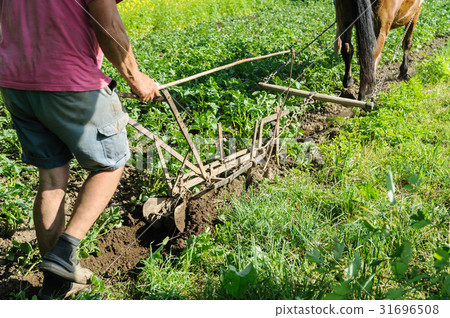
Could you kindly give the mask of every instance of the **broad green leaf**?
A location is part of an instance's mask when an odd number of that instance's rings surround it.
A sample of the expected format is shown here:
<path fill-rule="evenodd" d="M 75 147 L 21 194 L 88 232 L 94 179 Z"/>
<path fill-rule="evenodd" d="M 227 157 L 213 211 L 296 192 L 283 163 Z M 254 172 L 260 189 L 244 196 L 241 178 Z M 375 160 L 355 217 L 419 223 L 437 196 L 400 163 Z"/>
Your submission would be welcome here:
<path fill-rule="evenodd" d="M 437 260 L 448 260 L 450 257 L 449 252 L 445 250 L 442 248 L 438 248 L 433 255 Z"/>
<path fill-rule="evenodd" d="M 226 290 L 231 293 L 234 297 L 238 297 L 239 295 L 239 286 L 240 278 L 236 273 L 236 269 L 231 264 L 228 269 L 223 271 L 222 276 L 223 285 Z"/>
<path fill-rule="evenodd" d="M 402 299 L 404 292 L 401 288 L 392 288 L 390 289 L 389 289 L 386 295 L 386 299 Z"/>
<path fill-rule="evenodd" d="M 333 288 L 334 293 L 338 295 L 344 296 L 350 293 L 351 291 L 350 280 L 346 280 L 348 281 L 344 281 L 342 284 L 336 285 L 334 285 Z"/>
<path fill-rule="evenodd" d="M 405 241 L 402 246 L 402 249 L 400 257 L 401 261 L 407 264 L 412 257 L 413 256 L 413 252 L 411 244 L 409 241 Z"/>
<path fill-rule="evenodd" d="M 373 260 L 370 264 L 371 267 L 375 267 L 376 269 L 376 267 L 386 261 L 384 260 Z"/>
<path fill-rule="evenodd" d="M 355 278 L 358 274 L 359 271 L 361 267 L 361 259 L 358 253 L 355 252 L 355 256 L 354 260 L 350 263 L 348 268 L 346 268 L 345 273 L 347 277 Z"/>
<path fill-rule="evenodd" d="M 410 279 L 408 280 L 408 284 L 411 284 L 419 281 L 423 279 L 428 277 L 427 274 L 421 274 L 423 275 L 418 275 L 414 276 Z"/>
<path fill-rule="evenodd" d="M 435 252 L 433 253 L 434 259 L 435 257 L 434 266 L 437 268 L 445 268 L 449 266 L 449 261 L 450 255 L 448 251 L 444 249 L 445 247 L 443 248 L 437 248 Z"/>
<path fill-rule="evenodd" d="M 393 255 L 393 256 L 395 260 L 391 265 L 393 271 L 396 276 L 400 276 L 404 275 L 407 271 L 408 269 L 408 265 L 409 261 L 413 255 L 413 251 L 411 246 L 411 242 L 405 241 L 402 245 L 398 246 L 397 247 Z"/>
<path fill-rule="evenodd" d="M 395 194 L 395 184 L 393 180 L 393 176 L 391 170 L 388 170 L 388 172 L 386 176 L 386 186 L 388 191 L 387 193 L 388 199 L 391 204 L 395 204 L 396 203 Z"/>
<path fill-rule="evenodd" d="M 427 219 L 425 215 L 422 210 L 420 210 L 415 214 L 411 215 L 411 220 L 413 221 L 411 224 L 412 227 L 416 229 L 419 229 L 432 223 L 431 222 L 431 221 Z"/>
<path fill-rule="evenodd" d="M 407 184 L 404 188 L 411 191 L 417 190 L 416 189 L 420 183 L 421 182 L 420 177 L 420 176 L 416 174 L 413 174 L 408 177 L 408 186 Z"/>
<path fill-rule="evenodd" d="M 89 254 L 88 253 L 84 251 L 80 251 L 79 253 L 79 257 L 82 258 L 88 258 L 89 256 Z"/>
<path fill-rule="evenodd" d="M 243 271 L 239 272 L 237 272 L 237 275 L 241 277 L 245 277 L 250 274 L 250 273 L 253 268 L 252 264 L 249 264 Z"/>
<path fill-rule="evenodd" d="M 420 176 L 416 174 L 412 174 L 408 179 L 408 183 L 411 185 L 418 185 L 420 182 Z"/>
<path fill-rule="evenodd" d="M 337 260 L 341 258 L 345 248 L 345 243 L 336 241 L 334 241 L 333 244 L 334 249 L 333 250 L 333 257 Z"/>
<path fill-rule="evenodd" d="M 243 294 L 247 289 L 250 284 L 255 284 L 257 280 L 257 272 L 251 263 L 242 271 L 237 273 L 237 269 L 233 266 L 229 265 L 228 270 L 222 269 L 222 283 L 225 289 L 232 294 L 235 298 L 241 298 Z"/>
<path fill-rule="evenodd" d="M 308 251 L 305 256 L 306 256 L 307 259 L 318 264 L 322 264 L 324 260 L 321 254 L 318 250 L 314 249 L 312 253 Z"/>
<path fill-rule="evenodd" d="M 6 256 L 7 260 L 12 261 L 14 261 L 15 257 L 14 253 L 7 253 Z"/>
<path fill-rule="evenodd" d="M 32 251 L 32 247 L 30 243 L 29 242 L 25 242 L 20 244 L 20 248 L 22 252 L 27 254 L 31 252 Z"/>
<path fill-rule="evenodd" d="M 419 229 L 431 224 L 431 221 L 427 219 L 425 215 L 422 210 L 420 210 L 415 214 L 411 215 L 411 217 L 410 217 L 413 222 L 411 224 L 412 227 L 416 229 Z"/>
<path fill-rule="evenodd" d="M 255 284 L 257 281 L 257 271 L 252 264 L 249 264 L 244 271 L 243 271 L 237 274 L 241 277 L 241 287 L 242 289 L 246 289 L 247 288 L 249 284 Z"/>
<path fill-rule="evenodd" d="M 411 244 L 409 241 L 405 241 L 401 246 L 397 245 L 395 252 L 393 253 L 393 257 L 404 263 L 408 263 L 412 256 L 413 256 L 413 252 Z"/>
<path fill-rule="evenodd" d="M 398 261 L 397 261 L 391 264 L 391 266 L 393 271 L 396 276 L 403 276 L 406 272 L 408 268 L 408 265 L 402 262 Z"/>

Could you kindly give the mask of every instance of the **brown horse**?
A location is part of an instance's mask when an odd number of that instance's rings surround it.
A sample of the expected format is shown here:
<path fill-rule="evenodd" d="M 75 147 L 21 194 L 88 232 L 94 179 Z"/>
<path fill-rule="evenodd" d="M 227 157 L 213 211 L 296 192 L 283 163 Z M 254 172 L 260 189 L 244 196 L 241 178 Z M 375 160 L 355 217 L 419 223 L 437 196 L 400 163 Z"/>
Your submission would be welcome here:
<path fill-rule="evenodd" d="M 381 58 L 381 52 L 389 31 L 396 28 L 404 26 L 407 30 L 402 44 L 403 50 L 403 59 L 400 69 L 399 79 L 408 79 L 408 54 L 412 45 L 412 34 L 421 10 L 422 0 L 335 0 L 336 15 L 337 21 L 337 32 L 335 44 L 335 53 L 340 51 L 345 63 L 345 74 L 343 80 L 343 84 L 345 88 L 351 87 L 353 83 L 351 72 L 351 63 L 354 50 L 351 42 L 353 25 L 356 25 L 359 54 L 360 72 L 360 88 L 358 98 L 360 100 L 365 100 L 366 96 L 371 94 L 375 83 L 375 74 L 376 68 Z"/>

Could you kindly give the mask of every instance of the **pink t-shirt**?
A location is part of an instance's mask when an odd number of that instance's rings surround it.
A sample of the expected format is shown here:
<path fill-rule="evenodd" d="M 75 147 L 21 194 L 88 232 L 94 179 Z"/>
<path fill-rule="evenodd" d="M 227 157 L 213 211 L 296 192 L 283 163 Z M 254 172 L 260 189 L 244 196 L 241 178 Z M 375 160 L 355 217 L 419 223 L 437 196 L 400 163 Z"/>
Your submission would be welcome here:
<path fill-rule="evenodd" d="M 87 4 L 94 0 L 0 0 L 0 87 L 28 90 L 57 91 L 86 91 L 99 89 L 108 85 L 111 79 L 100 70 L 103 54 L 96 39 L 91 23 L 94 23 L 86 12 Z"/>

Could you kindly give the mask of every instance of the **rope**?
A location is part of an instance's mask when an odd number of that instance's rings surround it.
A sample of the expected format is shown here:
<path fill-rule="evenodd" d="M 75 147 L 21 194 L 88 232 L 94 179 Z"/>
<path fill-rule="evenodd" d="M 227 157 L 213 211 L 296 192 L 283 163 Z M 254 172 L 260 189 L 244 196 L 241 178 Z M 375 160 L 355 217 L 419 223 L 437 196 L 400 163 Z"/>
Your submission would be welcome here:
<path fill-rule="evenodd" d="M 297 53 L 295 53 L 293 58 L 295 59 L 297 56 L 298 55 L 303 52 L 308 48 L 324 34 L 332 27 L 338 22 L 336 21 L 335 21 L 326 28 L 317 36 L 304 47 Z M 273 78 L 276 74 L 289 64 L 291 60 L 289 60 L 286 62 L 275 71 L 272 73 L 266 78 L 265 77 L 264 83 L 268 83 L 269 80 Z"/>

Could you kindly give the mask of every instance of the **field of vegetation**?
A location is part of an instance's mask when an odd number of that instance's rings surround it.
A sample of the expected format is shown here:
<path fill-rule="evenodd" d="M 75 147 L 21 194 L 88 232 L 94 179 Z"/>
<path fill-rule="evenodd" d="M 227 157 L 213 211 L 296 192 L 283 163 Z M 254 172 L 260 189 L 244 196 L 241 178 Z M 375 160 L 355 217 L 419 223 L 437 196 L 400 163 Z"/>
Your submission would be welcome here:
<path fill-rule="evenodd" d="M 154 249 L 140 264 L 134 281 L 117 279 L 111 284 L 99 277 L 88 291 L 74 297 L 81 299 L 450 299 L 450 92 L 448 88 L 450 84 L 450 5 L 448 0 L 425 1 L 414 35 L 413 53 L 423 58 L 412 62 L 416 72 L 409 82 L 395 84 L 378 98 L 374 111 L 367 113 L 356 109 L 354 118 L 335 119 L 341 128 L 338 134 L 318 145 L 325 162 L 319 167 L 301 157 L 302 145 L 288 150 L 296 165 L 284 176 L 249 189 L 220 210 L 219 225 L 189 239 L 182 254 L 161 253 L 164 245 Z M 241 59 L 294 48 L 298 52 L 318 34 L 334 21 L 333 1 L 313 0 L 296 1 L 292 0 L 195 0 L 173 1 L 124 0 L 119 6 L 142 70 L 163 84 Z M 241 65 L 170 89 L 171 94 L 184 106 L 183 117 L 199 138 L 217 137 L 217 123 L 222 122 L 225 134 L 249 138 L 253 133 L 253 122 L 272 113 L 275 106 L 283 104 L 283 99 L 258 88 L 258 82 L 267 77 L 290 57 L 283 56 Z M 31 210 L 37 183 L 36 170 L 20 162 L 20 147 L 8 114 L 0 99 L 0 238 L 9 239 L 21 228 L 32 227 Z M 334 27 L 298 56 L 295 62 L 293 87 L 332 94 L 340 90 L 343 65 L 341 57 L 333 53 Z M 178 148 L 187 147 L 166 104 L 152 103 L 146 106 L 131 100 L 123 100 L 131 116 Z M 36 271 L 40 260 L 35 242 L 20 242 L 12 240 L 9 246 L 0 246 L 0 251 L 7 262 L 18 263 L 17 271 L 24 275 Z M 121 224 L 121 216 L 116 209 L 108 209 L 83 242 L 79 253 L 82 257 L 96 252 L 96 238 Z M 149 196 L 166 194 L 161 168 L 155 163 L 141 179 L 142 194 L 133 203 L 142 204 Z M 389 34 L 380 68 L 384 67 L 393 57 L 404 30 L 395 30 Z M 104 62 L 104 72 L 119 81 L 118 91 L 130 90 L 109 63 Z M 285 68 L 273 77 L 271 83 L 288 86 L 289 68 Z M 284 107 L 295 111 L 302 100 L 289 97 Z M 299 126 L 294 125 L 283 137 L 302 136 Z M 24 290 L 11 293 L 10 298 L 31 298 Z M 436 41 L 442 45 L 428 55 L 423 52 Z M 393 63 L 398 66 L 402 57 L 399 52 Z M 130 138 L 136 143 L 135 132 L 130 128 Z M 177 163 L 169 162 L 169 169 L 178 169 Z M 74 161 L 72 169 L 83 175 Z M 324 105 L 316 103 L 313 110 L 319 110 Z M 129 164 L 136 164 L 137 157 L 133 157 Z M 355 55 L 354 74 L 358 73 Z"/>

